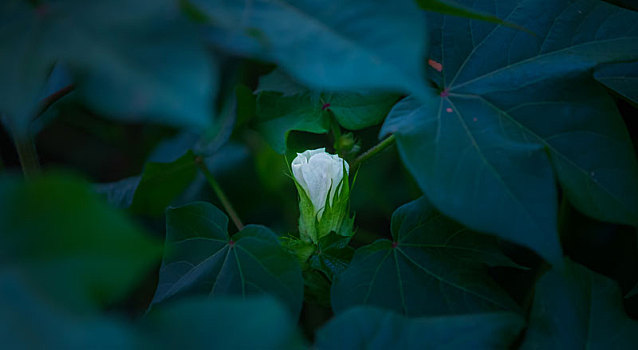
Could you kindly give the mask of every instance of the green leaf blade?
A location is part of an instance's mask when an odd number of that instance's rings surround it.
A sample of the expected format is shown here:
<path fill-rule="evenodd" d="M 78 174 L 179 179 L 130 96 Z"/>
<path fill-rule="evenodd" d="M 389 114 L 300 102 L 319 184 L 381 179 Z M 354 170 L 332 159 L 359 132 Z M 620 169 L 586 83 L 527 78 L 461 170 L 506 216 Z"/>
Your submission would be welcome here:
<path fill-rule="evenodd" d="M 468 315 L 433 317 L 405 318 L 392 312 L 366 306 L 353 308 L 339 315 L 318 331 L 316 345 L 318 349 L 391 348 L 412 349 L 440 349 L 463 348 L 482 349 L 507 348 L 514 340 L 523 327 L 524 323 L 520 316 L 512 313 L 488 313 Z"/>
<path fill-rule="evenodd" d="M 333 310 L 338 313 L 356 305 L 372 305 L 385 308 L 410 316 L 453 314 L 499 310 L 518 310 L 518 306 L 487 275 L 482 265 L 498 261 L 510 266 L 515 266 L 498 251 L 492 238 L 472 233 L 436 212 L 425 199 L 421 198 L 398 209 L 393 216 L 392 230 L 395 241 L 379 240 L 357 250 L 348 268 L 336 277 L 331 292 Z"/>
<path fill-rule="evenodd" d="M 620 290 L 614 281 L 595 273 L 576 263 L 566 260 L 564 271 L 550 270 L 537 283 L 528 332 L 522 345 L 522 349 L 534 349 L 549 346 L 559 346 L 563 348 L 616 349 L 631 348 L 638 343 L 638 322 L 629 318 L 624 312 Z"/>
<path fill-rule="evenodd" d="M 285 303 L 295 316 L 299 313 L 303 296 L 303 281 L 298 261 L 282 247 L 276 235 L 266 227 L 253 225 L 247 226 L 241 231 L 230 238 L 227 231 L 228 217 L 211 204 L 204 202 L 195 202 L 184 206 L 170 209 L 167 213 L 167 232 L 166 251 L 160 273 L 160 279 L 153 303 L 157 304 L 186 295 L 236 295 L 245 296 L 257 294 L 267 294 L 275 296 Z"/>

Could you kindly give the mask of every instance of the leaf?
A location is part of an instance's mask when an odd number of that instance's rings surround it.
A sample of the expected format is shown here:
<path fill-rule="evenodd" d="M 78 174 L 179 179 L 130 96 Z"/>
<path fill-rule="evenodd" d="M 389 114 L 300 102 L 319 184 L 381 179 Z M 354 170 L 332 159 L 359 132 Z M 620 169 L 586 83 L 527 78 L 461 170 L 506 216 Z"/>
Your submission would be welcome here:
<path fill-rule="evenodd" d="M 426 47 L 426 37 L 424 17 L 412 0 L 402 0 L 390 2 L 382 1 L 354 0 L 345 2 L 334 0 L 319 2 L 307 0 L 259 0 L 248 3 L 225 0 L 193 0 L 194 4 L 208 17 L 211 24 L 209 35 L 210 40 L 228 50 L 248 55 L 261 57 L 276 63 L 303 84 L 314 88 L 332 90 L 374 89 L 423 92 L 423 57 Z"/>
<path fill-rule="evenodd" d="M 486 23 L 432 15 L 433 35 L 432 59 L 442 65 L 442 72 L 430 71 L 440 90 L 431 90 L 429 97 L 418 102 L 415 98 L 405 99 L 396 106 L 386 120 L 381 136 L 394 131 L 402 159 L 427 196 L 439 210 L 473 229 L 496 235 L 531 248 L 552 263 L 562 264 L 556 228 L 557 196 L 552 168 L 570 201 L 581 211 L 598 219 L 621 223 L 636 224 L 638 216 L 638 168 L 626 129 L 612 101 L 586 73 L 598 63 L 629 59 L 638 54 L 637 14 L 596 1 L 583 0 L 575 3 L 564 1 L 526 0 L 499 5 L 497 15 L 526 27 L 538 34 L 534 36 Z M 488 10 L 494 2 L 480 2 L 473 9 Z M 577 27 L 579 35 L 572 37 Z M 493 55 L 506 51 L 508 55 Z"/>
<path fill-rule="evenodd" d="M 591 271 L 576 263 L 565 260 L 565 271 L 550 270 L 537 282 L 534 300 L 528 328 L 522 349 L 560 348 L 571 349 L 632 349 L 638 342 L 638 322 L 631 319 L 624 313 L 620 290 L 614 281 Z"/>
<path fill-rule="evenodd" d="M 22 137 L 28 134 L 30 121 L 37 109 L 40 101 L 41 94 L 45 88 L 46 80 L 50 68 L 54 63 L 53 58 L 45 54 L 41 44 L 41 33 L 39 29 L 40 19 L 37 13 L 25 1 L 7 0 L 0 5 L 0 55 L 0 88 L 2 92 L 0 96 L 0 114 L 15 137 Z"/>
<path fill-rule="evenodd" d="M 257 99 L 257 113 L 260 123 L 259 127 L 264 136 L 277 153 L 283 153 L 286 148 L 286 142 L 288 134 L 291 130 L 295 130 L 316 133 L 324 133 L 328 131 L 330 122 L 328 112 L 321 107 L 321 103 L 317 96 L 313 96 L 306 94 L 289 97 L 283 96 L 279 93 L 275 92 L 261 92 Z"/>
<path fill-rule="evenodd" d="M 501 19 L 500 18 L 481 11 L 477 11 L 465 6 L 463 6 L 452 0 L 416 0 L 416 3 L 423 9 L 429 11 L 438 12 L 442 14 L 457 16 L 478 20 L 490 22 L 512 27 L 513 28 L 521 30 L 522 28 L 512 23 L 506 22 Z"/>
<path fill-rule="evenodd" d="M 512 262 L 498 251 L 494 238 L 473 233 L 436 212 L 424 197 L 398 208 L 392 216 L 392 234 L 394 242 L 382 239 L 357 250 L 348 268 L 336 277 L 331 293 L 333 310 L 337 313 L 356 305 L 372 305 L 385 308 L 409 316 L 471 313 L 498 310 L 518 310 L 518 306 L 489 277 L 482 264 L 513 266 Z"/>
<path fill-rule="evenodd" d="M 156 345 L 162 348 L 215 349 L 303 349 L 303 341 L 298 332 L 295 322 L 290 316 L 286 307 L 272 298 L 260 297 L 236 298 L 227 297 L 218 299 L 200 298 L 194 298 L 161 306 L 153 309 L 147 316 L 143 323 L 147 331 L 148 337 L 156 340 Z"/>
<path fill-rule="evenodd" d="M 161 215 L 173 199 L 183 192 L 186 187 L 194 180 L 197 173 L 197 166 L 195 162 L 195 155 L 189 150 L 185 155 L 170 163 L 147 163 L 138 186 L 135 191 L 130 209 L 135 213 L 145 213 L 153 215 Z"/>
<path fill-rule="evenodd" d="M 453 316 L 406 318 L 392 312 L 366 306 L 353 308 L 337 316 L 317 332 L 316 349 L 388 349 L 392 348 L 403 349 L 503 349 L 508 348 L 514 341 L 524 325 L 522 318 L 516 314 L 503 312 Z"/>
<path fill-rule="evenodd" d="M 630 63 L 623 63 L 603 65 L 597 68 L 594 73 L 595 79 L 610 89 L 616 92 L 626 99 L 634 103 L 638 104 L 638 62 L 634 62 Z"/>
<path fill-rule="evenodd" d="M 148 121 L 180 127 L 199 129 L 211 126 L 212 101 L 216 91 L 216 64 L 197 37 L 195 28 L 182 18 L 176 2 L 170 0 L 131 2 L 120 0 L 103 0 L 93 1 L 65 0 L 42 4 L 36 9 L 25 6 L 2 6 L 0 18 L 16 18 L 5 22 L 0 34 L 3 52 L 18 53 L 0 57 L 0 63 L 8 72 L 0 82 L 4 92 L 20 85 L 5 102 L 0 101 L 0 111 L 7 113 L 10 120 L 21 130 L 26 130 L 38 103 L 35 99 L 43 88 L 50 68 L 57 62 L 69 68 L 77 82 L 76 92 L 92 107 L 112 118 L 128 121 Z M 29 33 L 26 37 L 18 33 Z"/>
<path fill-rule="evenodd" d="M 0 177 L 0 265 L 17 270 L 39 290 L 46 291 L 51 297 L 70 308 L 92 309 L 97 305 L 105 305 L 115 302 L 139 283 L 139 278 L 155 264 L 160 252 L 160 246 L 118 211 L 103 203 L 85 182 L 74 177 L 51 174 L 35 178 L 27 183 L 7 175 Z"/>
<path fill-rule="evenodd" d="M 335 276 L 341 273 L 347 269 L 354 253 L 354 249 L 347 244 L 350 242 L 351 236 L 345 237 L 333 232 L 321 238 L 318 243 L 318 246 L 309 259 L 309 266 L 322 272 L 331 280 L 333 280 Z"/>
<path fill-rule="evenodd" d="M 28 279 L 16 272 L 6 269 L 0 269 L 0 341 L 4 347 L 12 349 L 35 348 L 52 348 L 75 349 L 89 348 L 102 349 L 133 349 L 148 346 L 129 325 L 114 318 L 97 315 L 88 315 L 80 313 L 72 313 L 60 305 L 53 302 L 45 295 L 46 291 L 29 284 Z"/>
<path fill-rule="evenodd" d="M 191 151 L 187 151 L 184 155 L 172 162 L 165 163 L 151 162 L 146 163 L 143 173 L 138 176 L 126 178 L 116 182 L 96 184 L 95 188 L 96 192 L 104 195 L 109 203 L 119 208 L 129 208 L 134 214 L 144 214 L 154 216 L 162 215 L 169 204 L 192 183 L 197 173 L 197 166 L 195 162 L 195 156 Z"/>
<path fill-rule="evenodd" d="M 193 294 L 226 295 L 239 295 L 268 294 L 278 297 L 292 312 L 295 316 L 299 314 L 303 297 L 303 281 L 299 264 L 296 258 L 287 252 L 281 245 L 276 235 L 266 227 L 254 225 L 247 226 L 241 231 L 230 238 L 227 229 L 228 217 L 210 203 L 196 202 L 181 207 L 167 209 L 167 228 L 166 251 L 160 271 L 159 283 L 153 300 L 154 304 L 180 296 Z"/>
<path fill-rule="evenodd" d="M 268 141 L 279 154 L 285 152 L 288 133 L 293 130 L 323 134 L 330 130 L 330 119 L 331 113 L 339 124 L 346 129 L 357 130 L 379 124 L 385 117 L 399 97 L 395 94 L 381 93 L 357 93 L 353 92 L 343 93 L 313 91 L 297 83 L 282 71 L 277 69 L 261 78 L 257 92 L 257 115 L 260 121 L 260 129 Z"/>
<path fill-rule="evenodd" d="M 638 4 L 637 4 L 631 0 L 602 0 L 628 9 L 631 9 L 637 11 L 638 11 Z"/>

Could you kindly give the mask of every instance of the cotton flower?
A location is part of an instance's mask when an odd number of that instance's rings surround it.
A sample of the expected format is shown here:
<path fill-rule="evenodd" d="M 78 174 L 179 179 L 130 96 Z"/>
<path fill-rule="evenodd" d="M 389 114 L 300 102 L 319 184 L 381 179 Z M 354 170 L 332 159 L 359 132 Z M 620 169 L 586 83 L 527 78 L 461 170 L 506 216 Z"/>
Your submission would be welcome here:
<path fill-rule="evenodd" d="M 298 154 L 291 164 L 291 168 L 300 197 L 300 219 L 299 223 L 300 235 L 302 239 L 316 243 L 318 239 L 332 232 L 344 234 L 351 234 L 351 228 L 352 220 L 347 219 L 349 198 L 349 184 L 348 180 L 349 164 L 337 155 L 326 153 L 325 148 L 313 149 Z M 350 229 L 344 231 L 344 223 L 349 225 Z"/>
<path fill-rule="evenodd" d="M 349 164 L 337 155 L 326 153 L 325 148 L 313 149 L 298 154 L 291 164 L 293 175 L 299 184 L 309 197 L 313 205 L 315 214 L 320 221 L 325 208 L 326 201 L 327 199 L 332 207 L 336 191 L 342 189 L 343 170 L 349 173 Z"/>

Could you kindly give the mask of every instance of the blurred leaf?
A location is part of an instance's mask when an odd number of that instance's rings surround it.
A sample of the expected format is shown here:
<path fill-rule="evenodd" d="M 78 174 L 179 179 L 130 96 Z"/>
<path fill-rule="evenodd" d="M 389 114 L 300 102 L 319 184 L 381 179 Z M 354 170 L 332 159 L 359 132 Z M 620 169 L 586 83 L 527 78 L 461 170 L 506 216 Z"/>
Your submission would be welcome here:
<path fill-rule="evenodd" d="M 0 19 L 8 18 L 0 29 L 1 53 L 11 53 L 0 56 L 0 69 L 5 69 L 0 84 L 8 94 L 3 93 L 0 102 L 0 111 L 5 112 L 19 132 L 26 132 L 30 119 L 34 117 L 39 95 L 44 87 L 48 72 L 56 62 L 67 66 L 77 81 L 77 94 L 83 97 L 89 105 L 110 117 L 128 121 L 148 121 L 182 127 L 199 129 L 211 126 L 212 102 L 216 92 L 217 72 L 215 62 L 198 38 L 195 27 L 182 18 L 177 2 L 170 0 L 131 2 L 123 0 L 99 0 L 93 1 L 66 0 L 44 3 L 35 8 L 10 1 L 1 7 Z"/>
<path fill-rule="evenodd" d="M 636 0 L 602 0 L 616 5 L 637 11 L 638 11 L 638 4 L 634 1 Z"/>
<path fill-rule="evenodd" d="M 143 345 L 142 340 L 134 330 L 129 325 L 114 318 L 91 315 L 75 314 L 49 299 L 45 290 L 29 285 L 28 279 L 14 271 L 0 268 L 0 342 L 5 349 L 15 349 L 53 348 L 62 349 L 135 349 Z"/>
<path fill-rule="evenodd" d="M 399 97 L 395 94 L 383 93 L 360 93 L 350 92 L 346 93 L 320 92 L 312 91 L 297 83 L 280 69 L 276 70 L 260 78 L 259 86 L 257 90 L 257 116 L 260 122 L 260 128 L 267 140 L 278 153 L 284 153 L 288 133 L 293 130 L 315 133 L 325 133 L 329 131 L 331 113 L 340 125 L 347 129 L 358 130 L 381 123 Z"/>
<path fill-rule="evenodd" d="M 9 129 L 13 130 L 18 138 L 28 134 L 30 121 L 37 109 L 42 94 L 45 87 L 47 75 L 54 62 L 54 58 L 45 52 L 46 46 L 42 45 L 43 41 L 41 29 L 41 19 L 36 12 L 26 1 L 12 0 L 5 0 L 0 5 L 0 117 L 4 117 Z"/>
<path fill-rule="evenodd" d="M 193 0 L 192 3 L 208 16 L 211 24 L 209 38 L 215 43 L 229 50 L 243 54 L 261 57 L 276 63 L 305 85 L 320 89 L 341 90 L 362 88 L 419 92 L 423 91 L 423 57 L 426 47 L 426 36 L 424 15 L 411 0 L 387 1 L 354 0 L 345 2 L 334 0 L 320 2 L 305 0 L 252 1 L 248 3 L 231 0 Z"/>
<path fill-rule="evenodd" d="M 74 177 L 52 174 L 37 178 L 27 183 L 7 175 L 0 177 L 0 264 L 17 269 L 36 286 L 69 307 L 91 308 L 95 304 L 108 304 L 116 301 L 139 283 L 139 279 L 155 264 L 160 252 L 160 246 L 149 238 L 118 211 L 103 203 L 90 189 L 88 184 Z"/>
<path fill-rule="evenodd" d="M 536 284 L 535 294 L 528 328 L 522 349 L 560 348 L 565 349 L 631 349 L 638 343 L 638 322 L 627 317 L 623 309 L 620 290 L 614 281 L 591 271 L 576 263 L 566 260 L 564 271 L 552 270 L 546 273 Z"/>
<path fill-rule="evenodd" d="M 489 277 L 482 264 L 516 266 L 499 251 L 494 238 L 471 232 L 436 212 L 423 197 L 397 209 L 392 218 L 392 233 L 394 242 L 382 239 L 357 250 L 347 270 L 336 276 L 331 293 L 333 310 L 338 313 L 356 305 L 372 305 L 386 308 L 410 316 L 470 313 L 497 310 L 518 310 L 518 305 Z"/>
<path fill-rule="evenodd" d="M 594 73 L 595 79 L 610 89 L 615 91 L 626 99 L 634 103 L 638 104 L 638 62 L 633 62 L 629 63 L 623 63 L 603 65 L 597 68 Z"/>
<path fill-rule="evenodd" d="M 166 252 L 160 272 L 160 278 L 153 302 L 156 304 L 181 295 L 199 294 L 222 295 L 233 295 L 270 294 L 279 298 L 292 312 L 295 316 L 299 314 L 303 297 L 303 283 L 300 266 L 295 257 L 288 253 L 281 245 L 276 235 L 266 227 L 254 225 L 247 226 L 241 231 L 230 238 L 227 229 L 228 217 L 210 203 L 196 202 L 177 208 L 172 208 L 167 211 L 167 227 Z"/>
<path fill-rule="evenodd" d="M 195 162 L 195 156 L 192 152 L 188 151 L 185 155 L 170 163 L 147 163 L 138 186 L 135 192 L 130 209 L 136 213 L 144 213 L 154 215 L 159 215 L 163 214 L 166 208 L 174 198 L 182 192 L 194 179 L 197 172 L 197 166 Z"/>
<path fill-rule="evenodd" d="M 339 315 L 317 332 L 316 349 L 482 349 L 507 349 L 514 341 L 524 326 L 524 322 L 521 317 L 513 313 L 489 313 L 453 316 L 406 318 L 392 312 L 366 306 L 353 308 Z"/>
<path fill-rule="evenodd" d="M 147 331 L 160 347 L 170 349 L 178 348 L 197 349 L 304 349 L 303 342 L 297 330 L 296 323 L 290 316 L 286 308 L 274 299 L 265 297 L 231 298 L 227 297 L 218 299 L 202 298 L 195 298 L 169 304 L 154 308 L 144 321 Z"/>
<path fill-rule="evenodd" d="M 464 6 L 452 0 L 415 0 L 418 5 L 423 9 L 429 11 L 438 12 L 442 14 L 450 15 L 479 20 L 500 24 L 519 29 L 523 29 L 516 25 L 505 21 L 500 18 L 483 11 L 478 11 L 466 6 Z"/>

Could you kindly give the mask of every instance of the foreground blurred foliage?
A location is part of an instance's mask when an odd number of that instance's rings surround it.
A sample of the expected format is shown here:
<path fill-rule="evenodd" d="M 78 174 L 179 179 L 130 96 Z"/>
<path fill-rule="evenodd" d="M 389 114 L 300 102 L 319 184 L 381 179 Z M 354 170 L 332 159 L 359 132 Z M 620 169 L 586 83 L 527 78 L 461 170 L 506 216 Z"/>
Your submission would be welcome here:
<path fill-rule="evenodd" d="M 547 348 L 630 349 L 638 347 L 638 161 L 638 8 L 629 0 L 397 0 L 312 1 L 308 0 L 167 0 L 153 1 L 5 0 L 0 5 L 0 343 L 6 348 L 322 348 Z M 350 209 L 355 218 L 355 236 L 345 238 L 334 233 L 298 247 L 298 198 L 289 165 L 297 152 L 324 147 L 350 163 Z"/>

